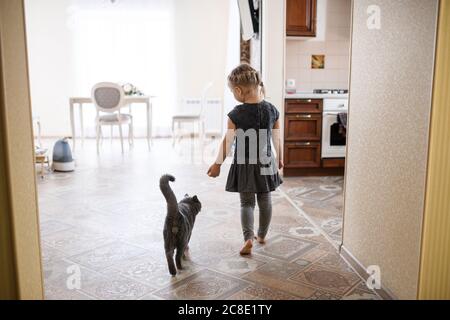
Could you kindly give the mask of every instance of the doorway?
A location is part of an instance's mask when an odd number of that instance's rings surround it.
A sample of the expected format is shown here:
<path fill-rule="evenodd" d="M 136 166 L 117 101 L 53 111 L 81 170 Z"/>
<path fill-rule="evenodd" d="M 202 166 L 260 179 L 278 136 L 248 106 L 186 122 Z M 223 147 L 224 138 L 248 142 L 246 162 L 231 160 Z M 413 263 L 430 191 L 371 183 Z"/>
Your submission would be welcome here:
<path fill-rule="evenodd" d="M 352 32 L 352 11 L 353 1 L 329 1 L 315 1 L 318 20 L 314 31 L 315 37 L 299 37 L 287 36 L 286 41 L 286 51 L 285 72 L 286 86 L 285 149 L 286 167 L 285 172 L 288 177 L 282 189 L 292 200 L 293 205 L 314 225 L 316 230 L 337 247 L 342 244 L 344 200 L 344 181 L 347 150 L 347 134 L 349 102 L 351 50 Z"/>
<path fill-rule="evenodd" d="M 341 299 L 362 295 L 367 298 L 376 298 L 373 293 L 363 289 L 363 282 L 341 259 L 335 247 L 306 215 L 299 215 L 298 204 L 289 192 L 278 191 L 272 196 L 276 214 L 273 219 L 269 245 L 256 247 L 252 258 L 239 257 L 238 252 L 242 242 L 239 221 L 239 201 L 236 195 L 223 193 L 227 168 L 219 180 L 212 181 L 198 172 L 206 172 L 208 161 L 203 161 L 214 156 L 217 141 L 211 139 L 206 152 L 198 153 L 197 139 L 183 139 L 173 147 L 173 141 L 168 136 L 167 117 L 173 109 L 164 106 L 171 100 L 161 99 L 154 102 L 154 115 L 164 110 L 153 133 L 155 139 L 149 151 L 143 138 L 145 121 L 136 122 L 135 146 L 122 153 L 114 132 L 110 141 L 104 138 L 97 155 L 92 122 L 94 112 L 84 114 L 86 139 L 73 153 L 77 165 L 74 172 L 48 173 L 38 180 L 45 291 L 47 299 L 176 299 L 199 298 L 327 299 Z M 144 85 L 127 70 L 150 70 L 152 65 L 133 52 L 138 49 L 131 44 L 118 49 L 125 39 L 134 43 L 142 39 L 135 29 L 127 27 L 126 22 L 136 22 L 144 10 L 130 10 L 130 18 L 112 34 L 99 27 L 111 20 L 103 15 L 110 10 L 113 18 L 125 10 L 126 2 L 101 3 L 102 15 L 98 16 L 98 5 L 77 0 L 68 8 L 60 3 L 62 15 L 53 10 L 73 36 L 71 55 L 82 55 L 74 59 L 74 68 L 65 71 L 72 80 L 54 85 L 55 96 L 64 91 L 65 97 L 56 104 L 67 106 L 67 98 L 84 96 L 94 82 L 101 81 L 100 76 L 131 83 L 146 93 L 158 86 L 163 89 L 155 94 L 162 97 L 168 92 L 165 78 L 158 82 L 160 71 Z M 211 37 L 226 38 L 234 44 L 236 25 L 231 28 L 233 35 L 222 33 L 217 29 L 204 39 L 208 41 L 206 46 L 192 36 L 201 33 L 205 26 L 190 2 L 191 14 L 176 1 L 170 7 L 165 0 L 163 5 L 157 7 L 163 18 L 173 13 L 182 27 L 177 35 L 175 26 L 172 48 L 184 48 L 170 52 L 170 46 L 159 46 L 162 51 L 148 57 L 155 60 L 175 58 L 175 73 L 182 76 L 170 88 L 192 102 L 196 99 L 190 95 L 201 85 L 194 85 L 193 79 L 203 73 L 210 74 L 222 63 L 232 67 L 239 62 L 232 56 L 224 57 L 225 47 L 210 45 Z M 192 261 L 188 262 L 175 279 L 168 274 L 163 248 L 161 232 L 165 217 L 165 204 L 158 188 L 159 177 L 168 171 L 178 179 L 173 186 L 176 195 L 197 194 L 204 208 L 196 223 L 191 249 Z M 38 38 L 40 20 L 31 18 L 30 49 L 32 100 L 37 107 L 39 123 L 44 136 L 61 136 L 57 129 L 67 130 L 69 117 L 66 112 L 56 124 L 56 114 L 49 114 L 47 108 L 56 102 L 40 100 L 48 84 L 37 80 L 44 68 L 48 73 L 61 71 L 60 67 L 47 68 L 33 60 L 41 56 L 36 50 L 49 49 L 54 44 L 50 37 L 48 46 L 33 45 L 33 40 Z M 224 79 L 227 71 L 223 69 L 213 82 L 221 83 L 211 100 L 226 100 Z M 224 8 L 208 1 L 209 11 L 223 14 Z M 224 24 L 229 24 L 240 15 L 229 9 Z M 106 55 L 105 48 L 115 52 L 97 66 L 98 58 Z M 133 116 L 138 119 L 146 119 L 136 105 Z M 310 280 L 324 272 L 330 276 L 318 282 Z M 105 62 L 118 64 L 117 70 L 101 67 Z M 43 139 L 51 153 L 54 139 Z M 188 21 L 197 21 L 189 32 L 186 27 Z M 54 23 L 61 22 L 56 16 L 45 20 Z M 86 22 L 95 32 L 81 28 Z M 72 83 L 78 92 L 69 93 Z M 343 284 L 338 290 L 333 287 L 336 282 Z M 89 50 L 104 52 L 90 55 Z M 211 59 L 200 58 L 206 52 Z M 158 39 L 150 40 L 149 44 L 158 43 Z M 54 49 L 58 56 L 64 54 Z M 264 42 L 255 48 L 265 46 Z M 57 75 L 52 79 L 62 79 Z"/>

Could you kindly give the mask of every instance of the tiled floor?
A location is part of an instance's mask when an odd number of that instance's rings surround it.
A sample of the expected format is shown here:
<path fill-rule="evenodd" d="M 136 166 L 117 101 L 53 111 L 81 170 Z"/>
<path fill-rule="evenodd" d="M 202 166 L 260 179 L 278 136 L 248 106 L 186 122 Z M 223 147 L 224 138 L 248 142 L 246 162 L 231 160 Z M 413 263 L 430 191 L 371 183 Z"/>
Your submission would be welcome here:
<path fill-rule="evenodd" d="M 227 173 L 225 166 L 221 178 L 213 180 L 206 177 L 207 164 L 202 162 L 198 152 L 191 153 L 188 140 L 173 150 L 169 140 L 157 140 L 151 152 L 147 149 L 144 141 L 137 141 L 136 146 L 122 156 L 117 141 L 112 146 L 107 141 L 103 146 L 101 156 L 97 156 L 94 142 L 88 140 L 83 148 L 77 150 L 77 169 L 75 173 L 51 174 L 38 182 L 41 217 L 41 227 L 46 299 L 292 299 L 377 299 L 376 295 L 365 287 L 361 280 L 339 256 L 335 247 L 327 237 L 335 241 L 339 240 L 342 179 L 330 178 L 287 179 L 282 188 L 273 195 L 274 215 L 267 246 L 256 245 L 252 257 L 244 258 L 238 254 L 242 241 L 240 226 L 238 195 L 223 192 Z M 164 173 L 171 173 L 178 178 L 173 187 L 177 195 L 198 194 L 204 208 L 198 217 L 191 242 L 191 261 L 185 263 L 185 269 L 175 277 L 169 276 L 163 250 L 162 228 L 165 215 L 165 203 L 158 187 L 159 176 Z M 205 159 L 213 156 L 215 143 L 204 154 Z"/>
<path fill-rule="evenodd" d="M 285 179 L 282 189 L 291 200 L 293 204 L 301 211 L 302 211 L 312 220 L 311 222 L 321 230 L 328 239 L 338 245 L 341 243 L 342 235 L 342 225 L 343 221 L 342 217 L 343 207 L 343 193 L 344 177 L 305 177 L 300 179 L 296 178 Z M 305 232 L 304 229 L 300 229 L 299 232 Z"/>

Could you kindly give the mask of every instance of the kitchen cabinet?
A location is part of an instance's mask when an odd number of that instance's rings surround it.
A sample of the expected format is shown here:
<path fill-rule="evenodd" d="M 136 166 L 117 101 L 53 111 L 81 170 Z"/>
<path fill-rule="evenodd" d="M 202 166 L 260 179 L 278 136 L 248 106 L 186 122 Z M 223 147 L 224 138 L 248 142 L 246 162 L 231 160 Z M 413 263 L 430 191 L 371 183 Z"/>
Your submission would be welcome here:
<path fill-rule="evenodd" d="M 322 128 L 323 106 L 323 100 L 308 99 L 286 100 L 285 113 L 285 134 L 284 138 L 285 144 L 285 164 L 286 168 L 316 168 L 321 167 L 321 146 Z"/>
<path fill-rule="evenodd" d="M 285 165 L 284 172 L 284 176 L 288 177 L 297 176 L 338 176 L 344 174 L 345 159 L 322 159 L 323 99 L 287 99 L 285 103 L 284 128 L 284 161 Z"/>
<path fill-rule="evenodd" d="M 294 37 L 316 37 L 317 13 L 317 0 L 286 0 L 286 28 L 287 36 Z"/>
<path fill-rule="evenodd" d="M 294 100 L 287 100 L 286 103 L 286 113 L 288 114 L 305 113 L 322 114 L 323 110 L 323 100 L 317 99 L 298 99 Z"/>
<path fill-rule="evenodd" d="M 305 142 L 319 141 L 319 143 L 321 139 L 322 123 L 322 114 L 314 114 L 300 113 L 302 114 L 290 115 L 286 115 L 285 120 L 286 126 L 285 137 L 285 141 L 299 141 Z"/>
<path fill-rule="evenodd" d="M 317 168 L 321 167 L 321 144 L 317 142 L 298 142 L 294 143 L 286 143 L 285 148 L 285 168 Z"/>

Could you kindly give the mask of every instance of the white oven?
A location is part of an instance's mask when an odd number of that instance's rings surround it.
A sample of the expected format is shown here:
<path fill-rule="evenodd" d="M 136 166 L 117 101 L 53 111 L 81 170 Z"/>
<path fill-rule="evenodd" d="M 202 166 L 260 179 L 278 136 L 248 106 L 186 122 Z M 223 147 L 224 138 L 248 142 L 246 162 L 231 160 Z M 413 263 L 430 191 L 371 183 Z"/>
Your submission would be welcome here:
<path fill-rule="evenodd" d="M 323 112 L 322 144 L 322 158 L 345 158 L 346 154 L 346 133 L 338 119 L 339 114 L 348 114 L 348 99 L 324 99 Z"/>

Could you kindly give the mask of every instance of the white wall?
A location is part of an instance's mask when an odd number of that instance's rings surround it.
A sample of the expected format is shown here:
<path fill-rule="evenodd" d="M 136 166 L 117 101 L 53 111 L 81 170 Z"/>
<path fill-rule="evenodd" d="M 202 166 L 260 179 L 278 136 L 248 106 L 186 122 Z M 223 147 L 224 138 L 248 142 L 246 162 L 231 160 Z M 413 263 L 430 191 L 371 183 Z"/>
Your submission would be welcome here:
<path fill-rule="evenodd" d="M 33 113 L 40 116 L 43 127 L 43 135 L 60 136 L 69 134 L 70 128 L 68 97 L 74 94 L 75 81 L 74 76 L 72 49 L 72 36 L 67 24 L 68 10 L 72 0 L 25 0 L 28 49 L 31 94 Z"/>
<path fill-rule="evenodd" d="M 204 85 L 210 81 L 214 81 L 214 86 L 210 92 L 210 96 L 223 98 L 223 91 L 226 74 L 225 73 L 229 16 L 229 1 L 217 0 L 177 0 L 175 8 L 175 26 L 176 60 L 178 76 L 177 83 L 177 89 L 180 97 L 184 97 L 199 96 Z"/>
<path fill-rule="evenodd" d="M 76 92 L 75 78 L 76 74 L 75 60 L 73 46 L 75 38 L 69 27 L 67 19 L 70 15 L 70 7 L 73 3 L 86 5 L 90 1 L 82 0 L 26 0 L 27 30 L 33 112 L 41 117 L 43 136 L 62 136 L 70 134 L 69 111 L 68 100 L 70 96 L 89 96 L 91 92 Z M 229 19 L 229 9 L 230 1 L 218 0 L 174 0 L 174 19 L 175 65 L 177 77 L 173 79 L 173 93 L 176 97 L 175 104 L 185 97 L 200 97 L 203 86 L 209 81 L 214 81 L 214 86 L 209 93 L 209 97 L 224 99 L 225 86 Z M 171 112 L 175 110 L 187 112 L 194 110 L 181 110 L 179 105 L 169 106 L 162 105 L 155 107 L 155 112 Z M 212 114 L 213 126 L 220 127 L 222 114 Z M 95 120 L 87 117 L 84 123 L 90 123 Z"/>
<path fill-rule="evenodd" d="M 208 93 L 208 98 L 218 98 L 224 101 L 225 88 L 227 72 L 228 32 L 234 29 L 228 25 L 233 22 L 239 26 L 239 20 L 229 21 L 230 2 L 236 0 L 177 0 L 175 8 L 175 19 L 176 57 L 178 102 L 184 98 L 195 98 L 200 97 L 204 86 L 209 82 L 213 81 L 213 86 Z M 221 114 L 222 110 L 207 110 L 206 114 L 207 118 L 206 131 L 221 133 L 223 119 L 225 115 Z M 177 104 L 177 110 L 182 113 L 196 112 L 197 108 L 189 108 L 181 104 Z"/>
<path fill-rule="evenodd" d="M 277 0 L 278 1 L 268 0 L 263 0 L 263 13 L 264 17 L 263 22 L 263 76 L 266 89 L 267 100 L 276 106 L 281 113 L 284 109 L 284 84 L 285 62 L 285 1 Z"/>

